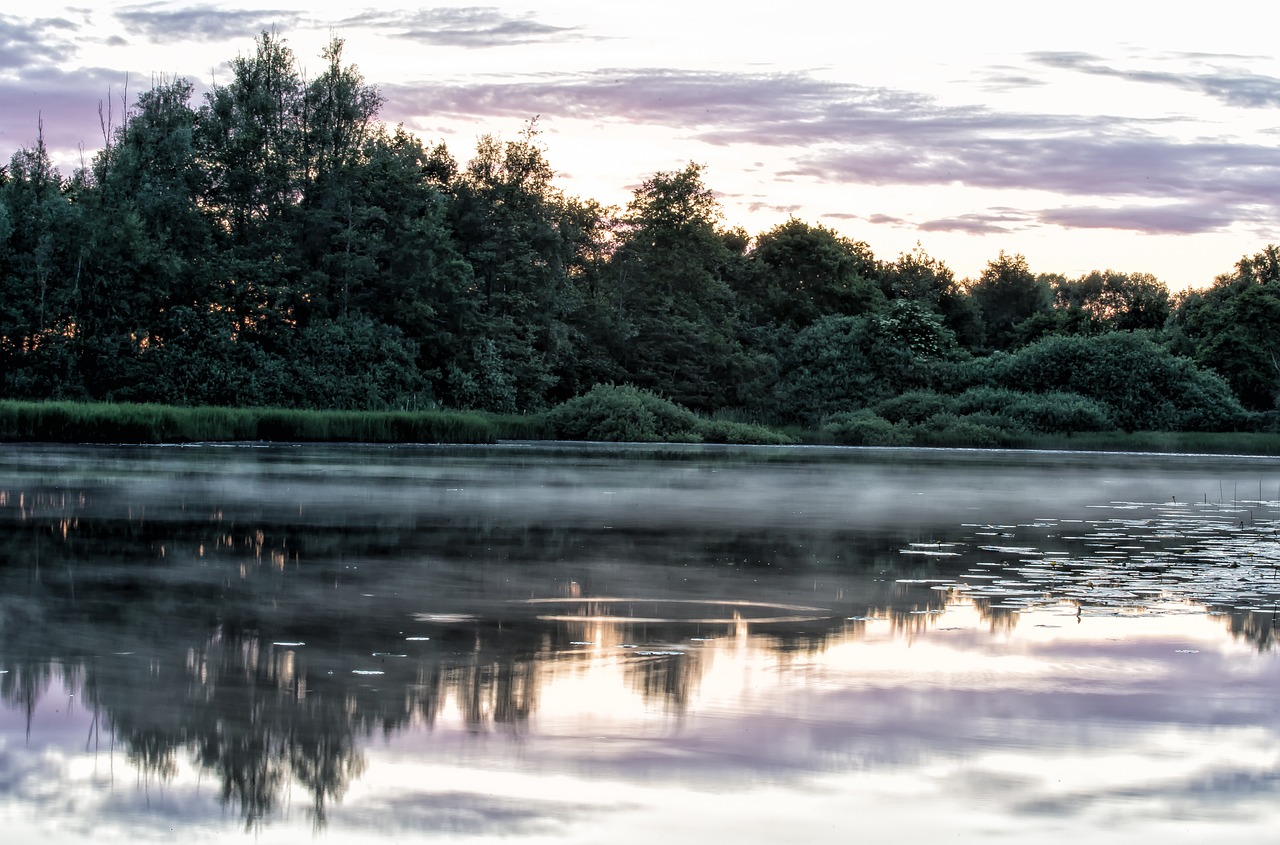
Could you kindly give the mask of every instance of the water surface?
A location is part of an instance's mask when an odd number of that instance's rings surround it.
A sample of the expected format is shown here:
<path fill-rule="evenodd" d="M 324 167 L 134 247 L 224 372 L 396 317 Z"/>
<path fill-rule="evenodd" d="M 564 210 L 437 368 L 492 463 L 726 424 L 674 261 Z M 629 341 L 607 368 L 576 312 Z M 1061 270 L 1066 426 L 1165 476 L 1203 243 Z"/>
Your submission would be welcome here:
<path fill-rule="evenodd" d="M 0 447 L 0 825 L 13 840 L 295 841 L 300 833 L 331 841 L 693 842 L 731 837 L 747 843 L 939 838 L 1050 842 L 1271 837 L 1280 823 L 1280 680 L 1273 639 L 1280 595 L 1280 466 L 1273 459 L 908 450 L 508 447 L 236 447 L 100 448 Z"/>

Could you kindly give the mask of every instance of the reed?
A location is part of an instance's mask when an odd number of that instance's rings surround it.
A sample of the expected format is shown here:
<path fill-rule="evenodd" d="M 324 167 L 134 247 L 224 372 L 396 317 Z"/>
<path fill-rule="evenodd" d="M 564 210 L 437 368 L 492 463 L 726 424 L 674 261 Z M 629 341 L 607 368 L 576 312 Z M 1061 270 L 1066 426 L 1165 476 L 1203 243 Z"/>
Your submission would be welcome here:
<path fill-rule="evenodd" d="M 0 401 L 0 442 L 155 443 L 223 441 L 430 443 L 492 443 L 501 431 L 515 428 L 513 423 L 496 424 L 487 414 L 443 411 L 407 412 L 324 411 L 258 408 L 186 407 L 140 404 L 57 402 Z"/>

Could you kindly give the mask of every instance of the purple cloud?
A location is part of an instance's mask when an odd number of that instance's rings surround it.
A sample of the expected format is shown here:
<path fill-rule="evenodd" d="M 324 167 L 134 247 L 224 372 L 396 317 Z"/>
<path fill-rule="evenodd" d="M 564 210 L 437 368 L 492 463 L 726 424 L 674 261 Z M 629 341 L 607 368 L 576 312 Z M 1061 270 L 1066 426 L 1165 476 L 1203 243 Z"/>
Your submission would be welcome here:
<path fill-rule="evenodd" d="M 1176 72 L 1140 69 L 1122 69 L 1105 64 L 1101 57 L 1079 52 L 1046 52 L 1033 54 L 1032 60 L 1044 66 L 1132 82 L 1161 85 L 1200 93 L 1228 105 L 1246 108 L 1274 108 L 1280 105 L 1280 78 L 1261 75 L 1245 71 L 1217 69 L 1207 72 Z"/>
<path fill-rule="evenodd" d="M 148 3 L 121 8 L 113 15 L 133 32 L 162 43 L 186 40 L 206 41 L 251 38 L 263 31 L 292 26 L 302 20 L 302 16 L 295 11 L 267 9 L 252 11 L 222 9 L 209 4 L 203 4 L 174 8 L 165 3 Z"/>
<path fill-rule="evenodd" d="M 431 45 L 463 47 L 493 47 L 580 38 L 584 37 L 577 27 L 561 27 L 540 23 L 530 14 L 512 16 L 494 7 L 459 7 L 392 11 L 370 10 L 341 21 L 340 26 L 387 30 L 393 37 Z"/>
<path fill-rule="evenodd" d="M 53 18 L 25 20 L 0 13 L 0 69 L 14 69 L 36 66 L 46 66 L 52 63 L 65 61 L 74 55 L 74 48 L 65 36 L 66 32 L 75 28 L 74 24 L 64 18 Z"/>

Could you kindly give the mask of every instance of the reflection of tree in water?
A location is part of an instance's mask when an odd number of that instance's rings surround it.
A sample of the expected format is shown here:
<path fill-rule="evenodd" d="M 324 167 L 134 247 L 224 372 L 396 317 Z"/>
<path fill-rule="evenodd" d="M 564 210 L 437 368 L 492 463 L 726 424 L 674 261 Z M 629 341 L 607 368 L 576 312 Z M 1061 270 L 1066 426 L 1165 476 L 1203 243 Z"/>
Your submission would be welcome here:
<path fill-rule="evenodd" d="M 1266 652 L 1275 647 L 1277 640 L 1276 627 L 1280 620 L 1276 612 L 1233 611 L 1219 613 L 1230 633 L 1237 638 L 1242 638 L 1254 645 L 1259 652 Z"/>
<path fill-rule="evenodd" d="M 0 506 L 0 658 L 12 671 L 0 677 L 0 692 L 11 706 L 33 708 L 56 671 L 74 674 L 88 706 L 101 710 L 139 769 L 158 778 L 172 777 L 183 754 L 218 776 L 222 799 L 253 826 L 275 813 L 293 783 L 306 789 L 317 825 L 365 767 L 360 741 L 376 732 L 392 733 L 411 725 L 435 725 L 451 701 L 467 730 L 520 732 L 536 713 L 547 661 L 592 661 L 605 654 L 649 703 L 679 714 L 695 699 L 710 657 L 688 641 L 744 635 L 779 657 L 822 651 L 834 641 L 860 635 L 862 617 L 888 618 L 896 635 L 915 636 L 931 628 L 949 600 L 948 592 L 899 580 L 955 576 L 969 561 L 905 556 L 898 552 L 913 536 L 812 527 L 788 532 L 747 525 L 607 528 L 598 525 L 509 523 L 501 515 L 437 518 L 428 513 L 390 513 L 376 522 L 260 514 L 251 506 L 172 503 L 168 511 L 132 511 L 127 502 L 103 512 L 94 489 L 24 497 L 22 510 Z M 804 621 L 770 624 L 706 624 L 674 615 L 643 624 L 553 620 L 521 599 L 572 595 L 676 599 L 694 596 L 823 608 Z M 1015 614 L 977 602 L 994 629 L 1014 625 Z"/>
<path fill-rule="evenodd" d="M 648 700 L 661 702 L 674 711 L 683 711 L 689 703 L 701 677 L 701 655 L 695 651 L 678 654 L 639 655 L 627 663 L 627 669 L 633 680 L 633 685 Z"/>

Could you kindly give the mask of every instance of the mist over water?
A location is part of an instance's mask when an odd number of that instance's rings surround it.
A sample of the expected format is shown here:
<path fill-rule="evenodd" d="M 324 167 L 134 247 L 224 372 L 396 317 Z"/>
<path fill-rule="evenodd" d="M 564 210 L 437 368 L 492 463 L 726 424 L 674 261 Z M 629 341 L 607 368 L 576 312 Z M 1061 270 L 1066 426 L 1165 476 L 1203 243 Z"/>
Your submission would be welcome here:
<path fill-rule="evenodd" d="M 489 447 L 0 447 L 0 825 L 34 840 L 129 839 L 181 829 L 200 840 L 295 840 L 300 831 L 335 840 L 692 840 L 729 835 L 748 842 L 845 837 L 1017 835 L 1020 842 L 1149 837 L 1198 842 L 1209 830 L 1259 836 L 1274 828 L 1280 741 L 1273 628 L 1280 608 L 1280 465 L 1274 459 L 921 450 L 592 446 L 551 444 Z"/>

